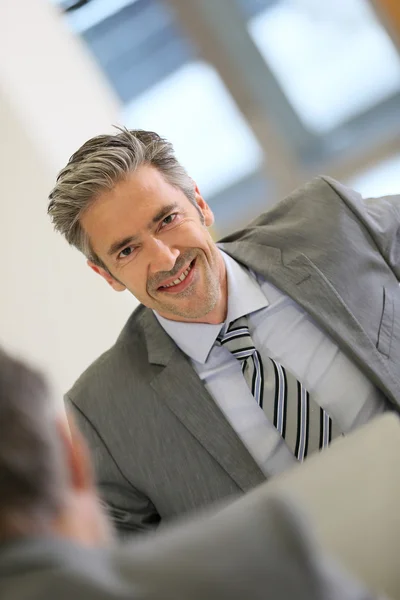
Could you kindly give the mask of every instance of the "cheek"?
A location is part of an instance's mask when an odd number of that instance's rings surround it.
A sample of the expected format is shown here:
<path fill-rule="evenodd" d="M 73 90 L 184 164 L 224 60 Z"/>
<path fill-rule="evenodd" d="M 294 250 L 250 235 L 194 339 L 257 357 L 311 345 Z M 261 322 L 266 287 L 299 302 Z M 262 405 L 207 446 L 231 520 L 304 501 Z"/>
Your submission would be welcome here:
<path fill-rule="evenodd" d="M 131 263 L 127 263 L 119 272 L 119 277 L 121 281 L 134 296 L 141 298 L 147 296 L 147 270 L 145 265 L 140 264 L 140 261 L 132 261 Z"/>
<path fill-rule="evenodd" d="M 204 249 L 210 248 L 212 240 L 207 229 L 200 224 L 192 229 L 190 233 L 187 238 L 188 241 L 192 247 L 196 247 Z"/>

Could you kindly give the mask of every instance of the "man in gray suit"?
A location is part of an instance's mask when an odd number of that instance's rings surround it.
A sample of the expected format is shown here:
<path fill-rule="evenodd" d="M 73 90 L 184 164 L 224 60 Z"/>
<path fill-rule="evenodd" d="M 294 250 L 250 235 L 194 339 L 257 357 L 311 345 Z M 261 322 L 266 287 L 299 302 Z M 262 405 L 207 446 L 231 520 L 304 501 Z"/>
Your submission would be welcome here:
<path fill-rule="evenodd" d="M 75 428 L 68 432 L 65 416 L 57 417 L 42 377 L 19 361 L 11 358 L 0 349 L 0 414 L 2 425 L 0 443 L 0 598 L 7 600 L 121 600 L 125 599 L 180 600 L 244 600 L 287 600 L 291 598 L 302 600 L 372 600 L 372 596 L 338 569 L 318 547 L 298 513 L 287 500 L 267 499 L 262 489 L 227 508 L 174 529 L 137 541 L 134 546 L 119 547 L 113 544 L 111 529 L 96 493 L 86 447 Z"/>
<path fill-rule="evenodd" d="M 118 134 L 92 138 L 70 158 L 51 193 L 49 211 L 56 229 L 87 256 L 89 265 L 117 291 L 128 289 L 142 303 L 133 313 L 114 346 L 89 367 L 66 396 L 66 402 L 75 415 L 93 452 L 100 491 L 121 531 L 128 532 L 142 530 L 225 497 L 246 491 L 328 445 L 333 437 L 345 434 L 386 410 L 400 409 L 400 306 L 399 197 L 367 200 L 329 178 L 320 177 L 290 195 L 247 227 L 216 245 L 207 229 L 213 222 L 213 214 L 197 187 L 177 161 L 170 144 L 153 132 L 121 130 Z"/>

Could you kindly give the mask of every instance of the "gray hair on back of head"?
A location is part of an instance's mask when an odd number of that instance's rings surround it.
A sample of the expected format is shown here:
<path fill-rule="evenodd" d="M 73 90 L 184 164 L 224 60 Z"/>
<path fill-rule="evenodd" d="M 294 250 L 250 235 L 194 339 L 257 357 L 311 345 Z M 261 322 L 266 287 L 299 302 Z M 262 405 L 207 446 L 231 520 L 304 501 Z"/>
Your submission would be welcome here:
<path fill-rule="evenodd" d="M 64 236 L 69 243 L 85 254 L 86 257 L 99 266 L 107 268 L 91 249 L 90 241 L 80 222 L 82 215 L 101 193 L 112 190 L 115 185 L 137 170 L 142 165 L 148 165 L 158 169 L 168 183 L 182 191 L 192 203 L 196 205 L 194 183 L 176 157 L 171 143 L 154 132 L 142 130 L 133 130 L 117 127 L 118 133 L 110 135 L 99 135 L 88 140 L 72 155 L 67 164 L 58 175 L 55 186 L 49 196 L 48 213 L 56 230 Z"/>
<path fill-rule="evenodd" d="M 60 512 L 65 504 L 70 483 L 70 476 L 65 462 L 62 444 L 57 430 L 55 409 L 51 399 L 49 389 L 42 375 L 34 370 L 24 362 L 9 355 L 0 346 L 0 420 L 2 424 L 0 439 L 0 540 L 19 535 L 37 535 L 50 530 L 52 521 Z"/>

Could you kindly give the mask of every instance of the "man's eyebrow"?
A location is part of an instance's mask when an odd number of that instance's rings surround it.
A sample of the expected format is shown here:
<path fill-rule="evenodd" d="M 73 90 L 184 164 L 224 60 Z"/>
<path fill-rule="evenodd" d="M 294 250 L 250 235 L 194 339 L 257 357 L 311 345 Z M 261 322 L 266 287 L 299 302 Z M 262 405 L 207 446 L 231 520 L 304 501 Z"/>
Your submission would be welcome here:
<path fill-rule="evenodd" d="M 129 245 L 138 241 L 139 236 L 136 235 L 132 236 L 128 236 L 124 238 L 113 243 L 108 250 L 107 255 L 111 256 L 124 248 L 124 247 Z M 149 230 L 155 224 L 164 218 L 175 209 L 176 209 L 178 205 L 177 203 L 173 203 L 162 208 L 155 214 L 148 226 Z"/>
<path fill-rule="evenodd" d="M 151 224 L 150 222 L 149 227 L 150 229 L 153 225 L 157 223 L 164 218 L 175 209 L 178 207 L 178 203 L 173 203 L 160 209 L 158 213 L 156 213 L 152 219 Z"/>
<path fill-rule="evenodd" d="M 138 236 L 129 236 L 119 240 L 118 240 L 111 245 L 107 253 L 110 256 L 114 255 L 114 254 L 120 250 L 121 250 L 126 246 L 135 242 L 138 238 Z"/>

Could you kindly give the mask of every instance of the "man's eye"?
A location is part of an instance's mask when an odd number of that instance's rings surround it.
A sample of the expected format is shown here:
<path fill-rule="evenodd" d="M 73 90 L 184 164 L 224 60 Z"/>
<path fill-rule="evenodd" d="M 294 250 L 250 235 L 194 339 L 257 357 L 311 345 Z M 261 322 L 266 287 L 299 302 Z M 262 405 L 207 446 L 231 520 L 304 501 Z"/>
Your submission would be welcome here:
<path fill-rule="evenodd" d="M 118 256 L 120 258 L 122 258 L 127 257 L 131 255 L 133 251 L 133 249 L 130 245 L 130 247 L 126 247 L 126 248 L 122 250 Z"/>
<path fill-rule="evenodd" d="M 175 219 L 177 215 L 178 214 L 174 213 L 170 215 L 163 219 L 162 223 L 162 227 L 166 225 L 168 225 L 172 223 Z"/>

